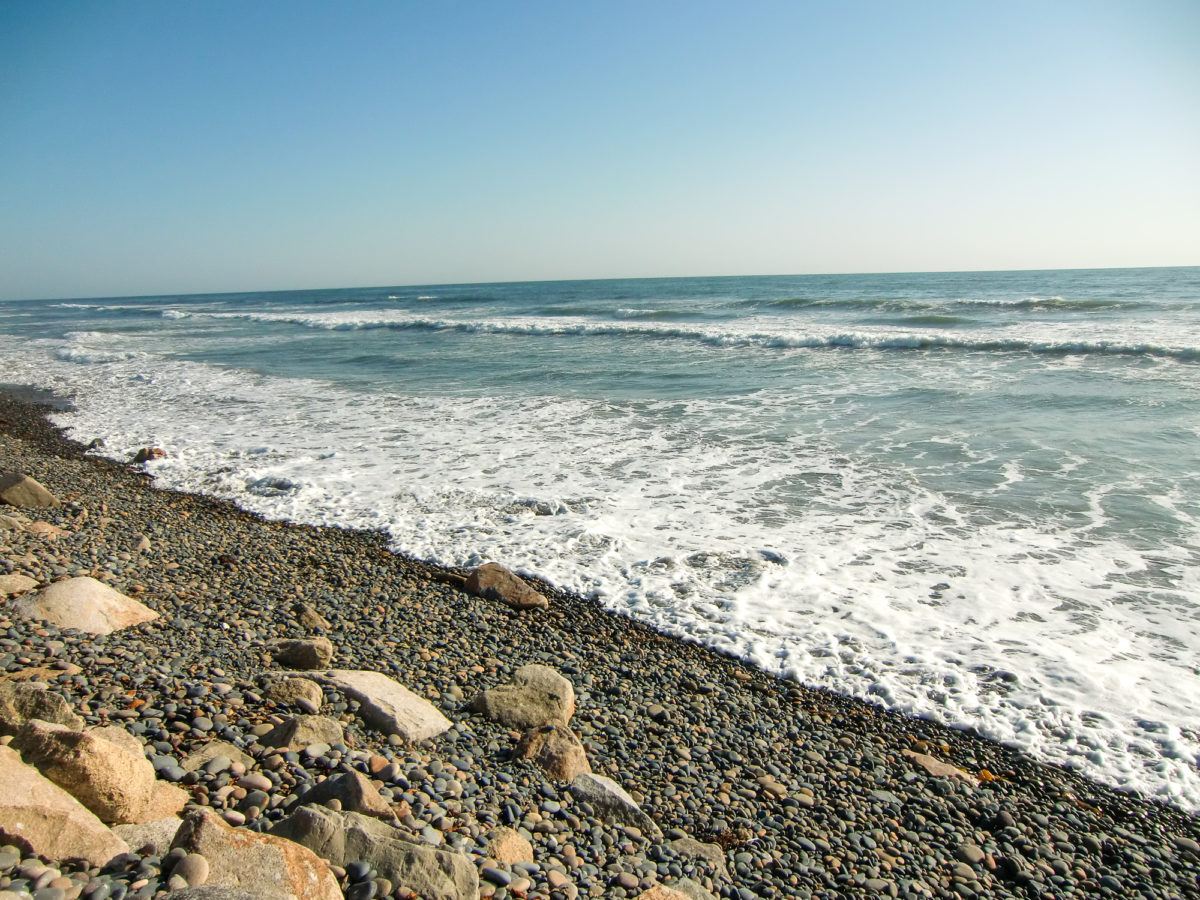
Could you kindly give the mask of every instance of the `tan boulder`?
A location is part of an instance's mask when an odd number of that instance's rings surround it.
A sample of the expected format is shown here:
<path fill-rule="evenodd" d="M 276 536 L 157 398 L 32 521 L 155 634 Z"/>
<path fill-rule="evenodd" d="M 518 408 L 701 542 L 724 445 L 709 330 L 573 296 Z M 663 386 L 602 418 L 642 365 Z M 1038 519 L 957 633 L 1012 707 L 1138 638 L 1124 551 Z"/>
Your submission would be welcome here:
<path fill-rule="evenodd" d="M 0 514 L 0 531 L 8 531 L 23 532 L 28 522 L 26 518 L 15 515 Z"/>
<path fill-rule="evenodd" d="M 5 598 L 28 592 L 38 586 L 38 581 L 28 576 L 19 573 L 0 576 L 0 598 Z"/>
<path fill-rule="evenodd" d="M 297 751 L 314 744 L 335 744 L 344 742 L 344 734 L 341 724 L 336 720 L 326 717 L 310 715 L 299 715 L 286 720 L 275 727 L 259 740 L 265 746 Z"/>
<path fill-rule="evenodd" d="M 0 833 L 0 841 L 17 845 L 25 851 L 53 860 L 82 859 L 92 866 L 102 866 L 115 856 L 129 851 L 130 847 L 73 797 L 23 761 L 11 747 L 0 746 Z"/>
<path fill-rule="evenodd" d="M 674 882 L 669 886 L 659 884 L 638 895 L 639 900 L 715 900 L 715 895 L 698 883 L 689 879 L 684 878 Z"/>
<path fill-rule="evenodd" d="M 231 827 L 210 809 L 200 808 L 187 813 L 172 846 L 205 856 L 210 868 L 206 886 L 239 890 L 262 900 L 341 900 L 343 895 L 329 864 L 306 847 L 287 839 Z"/>
<path fill-rule="evenodd" d="M 181 761 L 181 768 L 188 772 L 198 770 L 212 760 L 221 757 L 225 758 L 231 762 L 238 762 L 248 770 L 254 767 L 255 763 L 254 758 L 233 744 L 218 740 L 209 742 L 199 749 L 192 752 Z"/>
<path fill-rule="evenodd" d="M 80 576 L 56 582 L 38 592 L 24 595 L 11 602 L 10 609 L 16 614 L 24 618 L 48 621 L 62 628 L 70 628 L 93 634 L 101 635 L 156 619 L 158 614 L 141 603 L 90 577 Z"/>
<path fill-rule="evenodd" d="M 270 682 L 265 691 L 265 696 L 277 704 L 288 706 L 296 706 L 311 714 L 318 713 L 324 699 L 320 685 L 310 679 L 301 677 L 281 677 Z"/>
<path fill-rule="evenodd" d="M 956 778 L 974 784 L 978 784 L 979 779 L 974 775 L 958 767 L 927 754 L 911 751 L 906 749 L 901 752 L 912 760 L 930 775 L 941 778 Z"/>
<path fill-rule="evenodd" d="M 516 609 L 544 608 L 549 606 L 548 599 L 514 573 L 498 563 L 486 563 L 472 571 L 466 579 L 465 587 L 468 592 L 484 598 L 500 600 Z"/>
<path fill-rule="evenodd" d="M 365 670 L 333 670 L 320 677 L 321 681 L 334 687 L 360 704 L 360 716 L 371 726 L 386 734 L 394 734 L 412 743 L 427 740 L 448 730 L 452 724 L 433 704 L 382 673 Z"/>
<path fill-rule="evenodd" d="M 308 639 L 288 639 L 277 641 L 271 651 L 272 657 L 276 663 L 295 669 L 313 670 L 327 668 L 331 662 L 334 654 L 334 648 L 330 640 L 324 636 Z"/>
<path fill-rule="evenodd" d="M 0 686 L 0 734 L 16 734 L 25 723 L 35 719 L 67 727 L 73 730 L 81 730 L 84 726 L 84 720 L 76 714 L 66 699 L 43 684 L 35 682 L 2 682 Z"/>
<path fill-rule="evenodd" d="M 521 666 L 514 674 L 512 682 L 483 692 L 472 700 L 471 708 L 493 720 L 515 728 L 528 729 L 547 724 L 567 725 L 575 710 L 575 695 L 571 682 L 547 666 L 536 664 Z"/>
<path fill-rule="evenodd" d="M 367 777 L 355 770 L 334 775 L 319 783 L 303 793 L 296 801 L 296 806 L 309 805 L 327 805 L 329 800 L 337 800 L 341 811 L 354 812 L 385 819 L 390 819 L 394 817 L 393 809 Z"/>
<path fill-rule="evenodd" d="M 78 731 L 38 720 L 32 720 L 24 724 L 13 739 L 11 746 L 20 752 L 25 761 L 72 795 L 100 819 L 109 824 L 130 824 L 164 817 L 161 810 L 152 809 L 156 783 L 154 769 L 142 752 L 140 742 L 118 726 Z"/>
<path fill-rule="evenodd" d="M 518 743 L 515 754 L 518 758 L 531 759 L 552 778 L 559 781 L 571 781 L 578 775 L 592 772 L 583 744 L 568 726 L 551 724 L 528 730 Z"/>
<path fill-rule="evenodd" d="M 44 521 L 35 521 L 26 526 L 26 531 L 52 541 L 70 534 L 67 530 Z"/>
<path fill-rule="evenodd" d="M 511 865 L 522 862 L 532 862 L 534 858 L 534 851 L 531 843 L 523 837 L 514 829 L 502 826 L 495 829 L 490 833 L 486 852 L 489 857 L 504 865 Z"/>
<path fill-rule="evenodd" d="M 56 507 L 60 505 L 60 501 L 48 490 L 33 478 L 18 472 L 2 472 L 0 476 L 0 501 L 14 507 L 31 508 Z"/>
<path fill-rule="evenodd" d="M 125 841 L 134 852 L 150 847 L 150 855 L 162 857 L 170 850 L 172 842 L 182 823 L 178 816 L 170 816 L 165 818 L 154 820 L 139 824 L 117 825 L 112 827 L 112 832 Z"/>

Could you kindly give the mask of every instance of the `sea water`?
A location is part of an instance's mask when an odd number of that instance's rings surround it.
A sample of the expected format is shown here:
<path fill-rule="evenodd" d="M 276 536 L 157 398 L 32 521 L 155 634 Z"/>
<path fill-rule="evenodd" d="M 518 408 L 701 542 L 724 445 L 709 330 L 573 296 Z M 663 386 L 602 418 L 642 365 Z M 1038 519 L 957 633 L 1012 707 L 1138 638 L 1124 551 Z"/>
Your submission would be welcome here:
<path fill-rule="evenodd" d="M 492 559 L 598 598 L 610 608 L 742 657 L 785 676 L 981 733 L 1106 782 L 1198 810 L 1200 798 L 1200 269 L 1171 269 L 631 280 L 382 288 L 0 304 L 0 381 L 33 384 L 73 398 L 75 407 L 54 417 L 76 440 L 104 439 L 100 453 L 123 460 L 142 445 L 162 446 L 169 456 L 148 465 L 159 485 L 221 496 L 269 516 L 302 522 L 383 529 L 397 551 L 460 566 Z"/>

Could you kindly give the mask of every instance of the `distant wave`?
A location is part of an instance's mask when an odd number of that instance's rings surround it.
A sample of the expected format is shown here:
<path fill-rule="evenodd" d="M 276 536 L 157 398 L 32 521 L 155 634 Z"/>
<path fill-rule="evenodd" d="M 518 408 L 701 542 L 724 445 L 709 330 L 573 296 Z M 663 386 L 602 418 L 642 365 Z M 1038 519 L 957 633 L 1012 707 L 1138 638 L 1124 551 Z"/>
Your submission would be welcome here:
<path fill-rule="evenodd" d="M 1175 347 L 1147 342 L 1126 342 L 1111 340 L 1037 340 L 1017 338 L 975 338 L 942 334 L 904 333 L 879 334 L 849 331 L 823 334 L 726 330 L 715 328 L 692 328 L 646 323 L 566 322 L 554 320 L 522 319 L 451 320 L 409 316 L 397 313 L 354 314 L 220 313 L 188 313 L 178 310 L 167 310 L 171 318 L 198 317 L 239 319 L 284 324 L 335 331 L 376 330 L 423 331 L 565 337 L 578 336 L 684 340 L 721 348 L 800 349 L 833 349 L 994 352 L 1020 352 L 1057 355 L 1116 355 L 1156 357 L 1191 362 L 1200 360 L 1200 347 Z"/>
<path fill-rule="evenodd" d="M 1136 302 L 1096 299 L 1069 300 L 1059 296 L 1049 297 L 1028 297 L 1017 299 L 998 299 L 950 298 L 931 300 L 904 298 L 820 298 L 802 297 L 784 298 L 763 302 L 750 300 L 742 301 L 742 305 L 787 309 L 823 308 L 827 309 L 873 311 L 879 310 L 896 311 L 951 310 L 964 307 L 988 308 L 1002 310 L 1035 311 L 1069 311 L 1132 310 L 1146 307 L 1151 304 Z"/>

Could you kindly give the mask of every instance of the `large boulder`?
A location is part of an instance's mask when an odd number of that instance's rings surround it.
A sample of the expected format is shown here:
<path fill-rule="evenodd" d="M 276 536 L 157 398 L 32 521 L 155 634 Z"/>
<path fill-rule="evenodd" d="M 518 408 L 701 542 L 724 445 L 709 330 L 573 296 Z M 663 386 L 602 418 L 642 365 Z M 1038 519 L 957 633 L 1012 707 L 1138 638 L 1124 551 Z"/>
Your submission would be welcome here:
<path fill-rule="evenodd" d="M 336 720 L 327 717 L 310 715 L 300 715 L 288 719 L 276 726 L 259 740 L 265 746 L 297 751 L 314 744 L 339 744 L 344 742 L 344 734 L 341 724 Z"/>
<path fill-rule="evenodd" d="M 73 730 L 82 730 L 85 721 L 75 713 L 66 699 L 61 695 L 48 689 L 47 685 L 37 682 L 1 682 L 0 687 L 0 734 L 13 735 L 27 722 L 35 719 L 67 727 Z"/>
<path fill-rule="evenodd" d="M 514 829 L 506 826 L 502 826 L 495 829 L 489 834 L 486 851 L 488 857 L 504 865 L 512 866 L 517 863 L 532 863 L 534 859 L 534 852 L 532 844 Z"/>
<path fill-rule="evenodd" d="M 405 838 L 400 831 L 378 820 L 355 813 L 341 813 L 317 806 L 299 808 L 272 828 L 270 834 L 300 843 L 336 867 L 360 860 L 369 864 L 396 887 L 409 890 L 424 900 L 475 900 L 478 895 L 478 875 L 475 867 L 466 855 L 455 851 L 440 850 Z"/>
<path fill-rule="evenodd" d="M 203 855 L 211 866 L 206 886 L 242 891 L 261 900 L 341 900 L 342 894 L 335 876 L 328 864 L 307 848 L 293 841 L 244 829 L 235 829 L 226 823 L 210 808 L 198 808 L 186 814 L 172 847 Z"/>
<path fill-rule="evenodd" d="M 568 726 L 551 724 L 528 730 L 518 744 L 515 753 L 518 758 L 531 759 L 552 778 L 558 781 L 569 782 L 579 775 L 592 772 L 582 742 Z"/>
<path fill-rule="evenodd" d="M 158 808 L 163 797 L 155 792 L 156 782 L 154 768 L 143 754 L 140 742 L 119 727 L 97 728 L 80 731 L 37 720 L 31 720 L 23 725 L 10 744 L 23 755 L 24 760 L 73 796 L 100 819 L 109 824 L 131 824 L 162 817 L 182 809 L 182 801 L 175 810 Z M 187 796 L 173 788 L 184 801 Z"/>
<path fill-rule="evenodd" d="M 28 576 L 19 573 L 0 576 L 0 598 L 5 598 L 28 592 L 38 586 L 38 581 Z"/>
<path fill-rule="evenodd" d="M 18 472 L 1 472 L 0 477 L 0 501 L 11 506 L 26 508 L 58 507 L 61 502 L 49 491 L 33 478 Z"/>
<path fill-rule="evenodd" d="M 514 728 L 529 729 L 548 724 L 566 725 L 575 712 L 575 695 L 571 682 L 547 666 L 536 664 L 524 665 L 516 671 L 511 683 L 487 690 L 476 696 L 471 703 L 472 710 L 500 723 Z"/>
<path fill-rule="evenodd" d="M 23 850 L 53 860 L 82 859 L 92 866 L 102 866 L 115 856 L 129 851 L 129 846 L 72 796 L 23 761 L 11 747 L 0 746 L 0 833 L 0 842 L 14 844 Z"/>
<path fill-rule="evenodd" d="M 298 707 L 308 714 L 317 714 L 323 702 L 323 693 L 319 684 L 310 679 L 301 677 L 279 677 L 269 682 L 265 691 L 265 697 L 280 705 Z"/>
<path fill-rule="evenodd" d="M 180 818 L 175 815 L 139 824 L 116 825 L 112 827 L 112 831 L 126 842 L 133 851 L 148 849 L 150 855 L 162 857 L 170 850 L 173 841 L 182 823 Z"/>
<path fill-rule="evenodd" d="M 465 586 L 467 591 L 483 598 L 500 600 L 515 609 L 546 608 L 549 604 L 548 599 L 511 571 L 498 563 L 487 563 L 474 569 L 466 579 Z"/>
<path fill-rule="evenodd" d="M 661 833 L 659 827 L 638 805 L 622 787 L 610 778 L 595 773 L 579 775 L 571 782 L 570 789 L 575 798 L 590 805 L 599 819 L 621 825 L 630 825 L 636 827 L 646 834 L 658 837 Z"/>
<path fill-rule="evenodd" d="M 276 663 L 296 669 L 312 670 L 326 668 L 332 660 L 334 653 L 334 648 L 330 640 L 324 637 L 307 639 L 285 639 L 276 642 L 271 651 L 272 657 Z"/>
<path fill-rule="evenodd" d="M 335 799 L 339 802 L 341 811 L 354 812 L 387 819 L 393 818 L 394 814 L 390 806 L 366 777 L 356 770 L 335 775 L 315 785 L 300 796 L 295 803 L 299 805 L 323 805 Z"/>
<path fill-rule="evenodd" d="M 57 582 L 40 591 L 22 596 L 11 602 L 9 606 L 13 613 L 23 618 L 47 621 L 61 628 L 70 628 L 97 635 L 104 635 L 158 618 L 158 614 L 141 603 L 90 577 L 80 576 Z"/>
<path fill-rule="evenodd" d="M 432 738 L 448 730 L 452 724 L 440 711 L 429 702 L 382 673 L 363 670 L 333 670 L 320 677 L 322 681 L 339 690 L 349 698 L 360 703 L 359 714 L 366 723 L 386 734 L 394 734 L 409 742 L 418 742 Z"/>

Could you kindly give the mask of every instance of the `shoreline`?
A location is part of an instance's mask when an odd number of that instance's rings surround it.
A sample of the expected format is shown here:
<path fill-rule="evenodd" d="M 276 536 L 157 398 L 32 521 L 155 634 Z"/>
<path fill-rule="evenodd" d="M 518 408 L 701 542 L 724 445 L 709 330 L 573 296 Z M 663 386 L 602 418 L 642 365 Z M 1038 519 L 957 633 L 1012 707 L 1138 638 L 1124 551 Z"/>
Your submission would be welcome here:
<path fill-rule="evenodd" d="M 396 555 L 379 532 L 273 521 L 214 498 L 158 489 L 128 465 L 91 457 L 47 422 L 45 397 L 19 398 L 0 388 L 0 469 L 23 468 L 61 497 L 75 494 L 88 519 L 58 509 L 38 516 L 73 533 L 56 542 L 21 538 L 24 557 L 3 567 L 45 582 L 87 567 L 164 614 L 159 623 L 72 645 L 61 657 L 101 684 L 113 675 L 86 644 L 121 647 L 145 664 L 166 657 L 173 670 L 252 682 L 270 669 L 264 659 L 271 640 L 300 636 L 285 610 L 299 599 L 329 618 L 336 660 L 358 668 L 383 668 L 464 728 L 458 740 L 482 751 L 469 757 L 492 782 L 501 771 L 516 782 L 514 805 L 537 813 L 528 830 L 538 855 L 562 862 L 559 848 L 569 841 L 584 859 L 595 845 L 562 812 L 566 798 L 525 762 L 511 761 L 512 731 L 470 713 L 465 704 L 476 691 L 502 683 L 523 663 L 547 664 L 573 681 L 579 704 L 573 721 L 594 770 L 626 786 L 660 828 L 722 845 L 730 877 L 722 880 L 713 865 L 674 863 L 680 871 L 723 898 L 887 893 L 893 896 L 1035 896 L 1070 892 L 1183 896 L 1200 888 L 1200 859 L 1190 849 L 1200 837 L 1200 818 L 1175 807 L 1093 782 L 1077 771 L 1051 766 L 975 734 L 783 679 L 697 642 L 665 635 L 598 602 L 531 580 L 550 600 L 550 609 L 518 612 L 459 591 L 463 572 Z M 577 894 L 638 897 L 648 876 L 629 860 L 671 855 L 654 843 L 616 854 L 602 840 L 595 859 L 569 871 Z M 934 777 L 904 751 L 928 754 L 972 776 Z M 559 895 L 542 864 L 529 874 L 528 897 Z M 398 749 L 349 723 L 357 745 L 379 752 Z M 464 834 L 496 812 L 482 808 L 460 818 Z M 95 688 L 66 678 L 61 690 L 76 701 Z M 148 552 L 131 552 L 131 535 L 150 532 Z M 435 738 L 428 749 L 429 760 L 450 755 Z M 463 851 L 477 861 L 478 840 L 469 839 Z M 498 896 L 508 889 L 485 879 Z"/>

